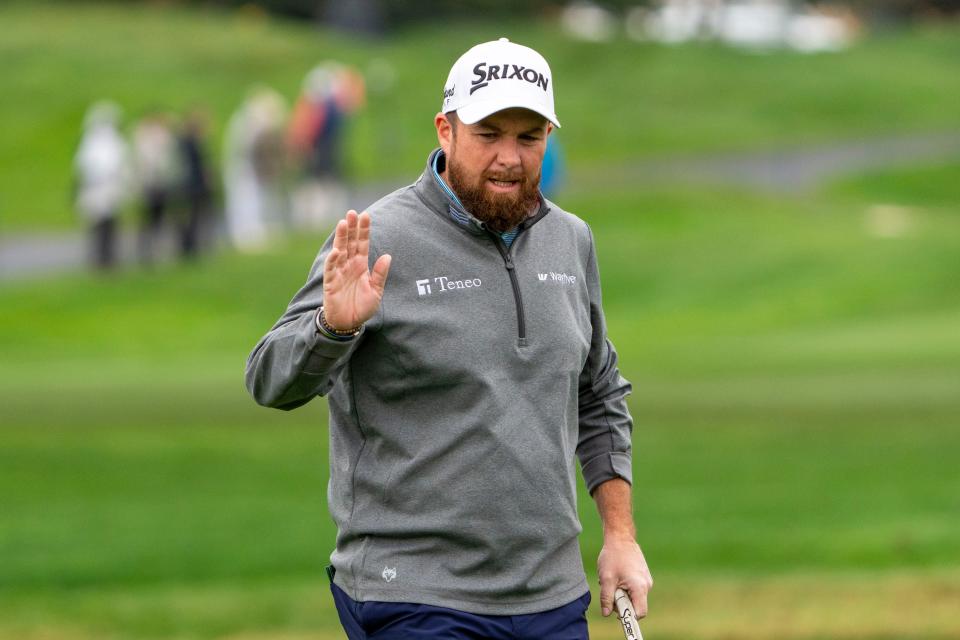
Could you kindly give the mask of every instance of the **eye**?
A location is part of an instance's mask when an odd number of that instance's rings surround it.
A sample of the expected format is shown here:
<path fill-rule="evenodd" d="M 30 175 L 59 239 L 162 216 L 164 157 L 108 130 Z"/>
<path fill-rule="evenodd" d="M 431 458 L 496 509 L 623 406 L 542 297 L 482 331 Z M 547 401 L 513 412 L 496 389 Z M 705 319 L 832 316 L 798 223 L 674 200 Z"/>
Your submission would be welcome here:
<path fill-rule="evenodd" d="M 496 138 L 496 134 L 491 132 L 482 132 L 477 134 L 480 137 L 486 140 L 493 140 Z"/>

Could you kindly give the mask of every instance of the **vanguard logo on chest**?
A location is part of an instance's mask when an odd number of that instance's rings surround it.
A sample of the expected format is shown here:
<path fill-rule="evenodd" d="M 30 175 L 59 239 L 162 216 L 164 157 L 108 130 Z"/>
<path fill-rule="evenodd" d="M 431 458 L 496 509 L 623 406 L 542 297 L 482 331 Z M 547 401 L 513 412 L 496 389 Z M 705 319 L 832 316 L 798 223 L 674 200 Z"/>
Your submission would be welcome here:
<path fill-rule="evenodd" d="M 509 63 L 498 65 L 481 62 L 475 66 L 473 70 L 475 78 L 471 82 L 470 94 L 481 88 L 487 86 L 491 80 L 502 80 L 515 79 L 522 80 L 540 87 L 544 91 L 548 91 L 549 79 L 543 74 L 531 68 Z"/>

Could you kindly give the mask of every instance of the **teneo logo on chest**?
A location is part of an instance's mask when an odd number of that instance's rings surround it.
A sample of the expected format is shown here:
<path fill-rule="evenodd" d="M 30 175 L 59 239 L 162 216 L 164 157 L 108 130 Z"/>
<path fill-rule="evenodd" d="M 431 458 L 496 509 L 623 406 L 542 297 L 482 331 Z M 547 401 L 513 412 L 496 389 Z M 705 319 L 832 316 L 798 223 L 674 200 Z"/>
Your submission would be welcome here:
<path fill-rule="evenodd" d="M 536 273 L 539 281 L 556 282 L 562 284 L 575 284 L 577 280 L 577 276 L 572 276 L 565 273 L 557 273 L 552 271 L 547 273 Z"/>
<path fill-rule="evenodd" d="M 549 79 L 543 74 L 534 69 L 510 63 L 498 64 L 490 64 L 486 62 L 481 62 L 474 67 L 473 72 L 475 77 L 471 82 L 470 94 L 481 88 L 487 86 L 491 80 L 504 80 L 517 79 L 536 85 L 544 91 L 548 90 Z"/>
<path fill-rule="evenodd" d="M 482 282 L 480 278 L 461 279 L 454 279 L 444 276 L 440 276 L 430 279 L 425 279 L 417 280 L 416 283 L 419 296 L 431 295 L 435 292 L 439 294 L 456 290 L 478 288 L 482 286 Z"/>

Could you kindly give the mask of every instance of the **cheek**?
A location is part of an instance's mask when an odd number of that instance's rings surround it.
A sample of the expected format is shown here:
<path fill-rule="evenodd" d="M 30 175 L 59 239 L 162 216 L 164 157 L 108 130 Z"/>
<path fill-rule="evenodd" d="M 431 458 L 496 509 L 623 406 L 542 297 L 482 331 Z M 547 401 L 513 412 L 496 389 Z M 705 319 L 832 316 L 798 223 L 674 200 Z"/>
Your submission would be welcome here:
<path fill-rule="evenodd" d="M 485 150 L 470 141 L 462 141 L 458 143 L 456 150 L 460 165 L 469 173 L 473 174 L 478 173 L 486 169 L 489 164 L 489 160 L 484 152 Z"/>
<path fill-rule="evenodd" d="M 521 154 L 522 162 L 525 173 L 529 176 L 533 177 L 540 173 L 543 161 L 543 153 L 542 149 L 531 149 L 525 153 Z"/>

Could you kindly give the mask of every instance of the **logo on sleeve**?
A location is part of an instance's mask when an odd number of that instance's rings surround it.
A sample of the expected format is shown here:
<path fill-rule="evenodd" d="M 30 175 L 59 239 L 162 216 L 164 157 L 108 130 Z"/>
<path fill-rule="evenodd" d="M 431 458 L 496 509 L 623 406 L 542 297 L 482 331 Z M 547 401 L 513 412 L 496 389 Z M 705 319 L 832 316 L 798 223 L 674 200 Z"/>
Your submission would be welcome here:
<path fill-rule="evenodd" d="M 396 567 L 392 568 L 385 566 L 381 574 L 383 579 L 388 583 L 393 581 L 397 576 L 397 572 Z"/>

